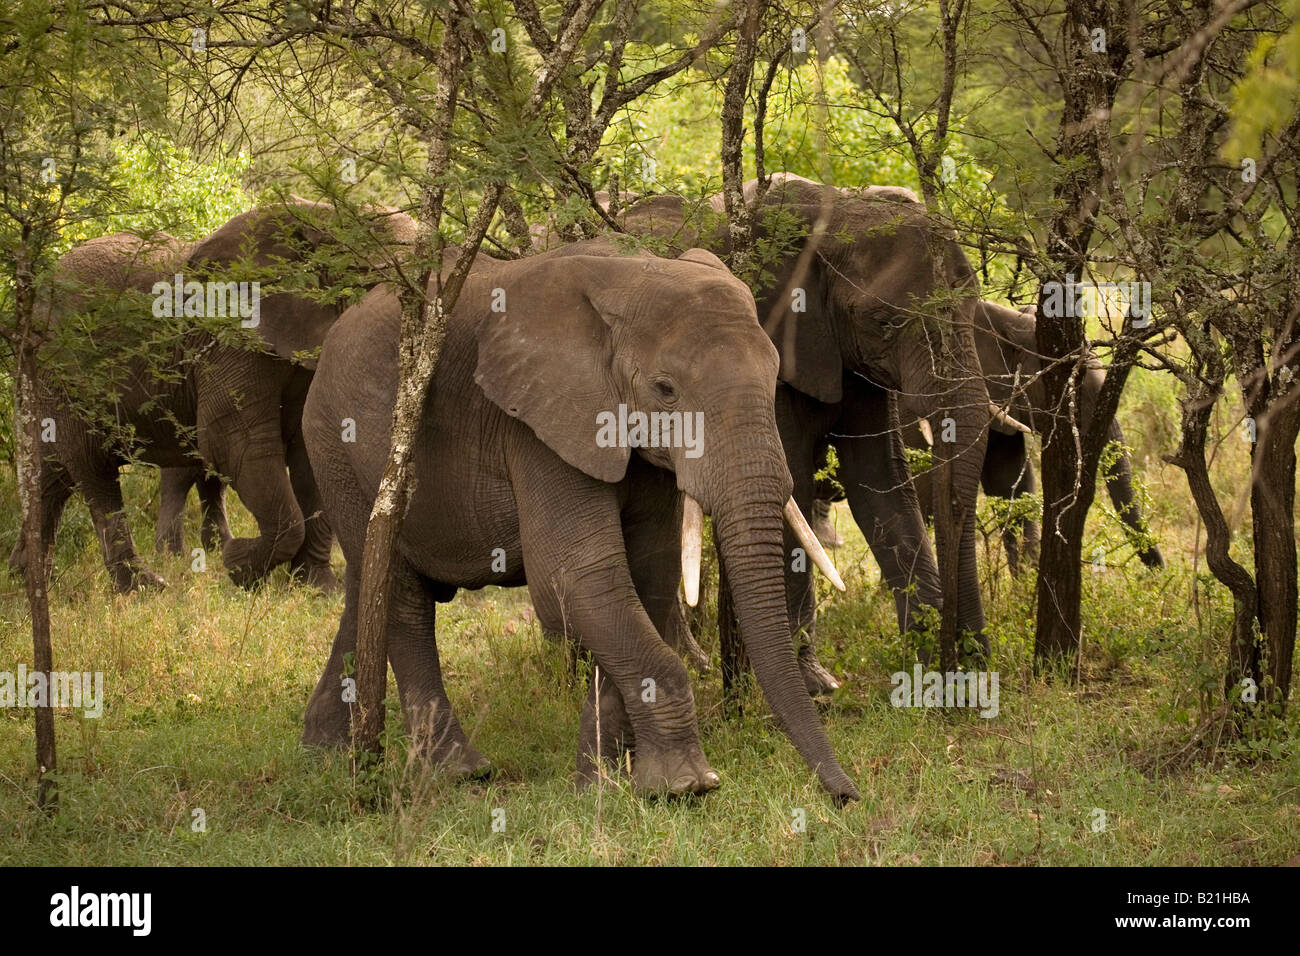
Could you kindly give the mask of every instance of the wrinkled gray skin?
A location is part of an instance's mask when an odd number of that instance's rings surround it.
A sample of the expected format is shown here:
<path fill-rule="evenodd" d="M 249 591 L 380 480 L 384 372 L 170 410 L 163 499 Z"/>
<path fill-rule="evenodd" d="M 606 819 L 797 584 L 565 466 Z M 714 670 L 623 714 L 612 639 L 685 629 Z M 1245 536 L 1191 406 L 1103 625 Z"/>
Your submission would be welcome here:
<path fill-rule="evenodd" d="M 752 296 L 711 254 L 693 249 L 678 260 L 619 255 L 599 240 L 520 260 L 475 268 L 450 316 L 425 422 L 413 447 L 413 468 L 419 479 L 398 541 L 387 644 L 409 729 L 428 757 L 461 773 L 480 774 L 486 766 L 457 721 L 445 694 L 435 641 L 435 608 L 462 588 L 527 584 L 542 627 L 570 635 L 591 652 L 600 668 L 582 718 L 578 773 L 588 778 L 594 769 L 596 706 L 600 707 L 602 757 L 631 750 L 633 780 L 642 791 L 703 792 L 719 784 L 700 748 L 692 689 L 683 662 L 663 641 L 680 585 L 681 489 L 710 513 L 729 567 L 744 640 L 771 710 L 823 784 L 840 801 L 858 794 L 836 761 L 797 668 L 784 595 L 782 512 L 792 487 L 773 413 L 778 357 L 757 322 Z M 307 446 L 327 514 L 347 558 L 346 605 L 330 658 L 306 710 L 305 743 L 346 746 L 350 712 L 340 693 L 344 656 L 355 647 L 364 532 L 389 451 L 401 307 L 393 292 L 380 287 L 344 315 L 328 335 L 303 417 Z M 703 455 L 689 458 L 684 448 L 600 447 L 596 416 L 622 405 L 632 410 L 702 412 L 704 421 Z M 356 443 L 341 442 L 342 419 L 356 422 Z M 492 312 L 494 289 L 504 290 L 505 312 Z M 506 571 L 493 570 L 494 548 L 506 552 Z"/>
<path fill-rule="evenodd" d="M 1048 406 L 1041 375 L 1043 365 L 1038 355 L 1035 336 L 1035 306 L 1027 306 L 1019 311 L 983 300 L 976 311 L 975 339 L 991 400 L 1018 421 L 1040 433 L 1048 424 Z M 986 495 L 1010 499 L 1034 493 L 1036 485 L 1032 462 L 1028 459 L 1026 435 L 998 421 L 992 421 L 981 480 Z M 1132 483 L 1132 467 L 1127 453 L 1118 459 L 1105 480 L 1117 513 L 1134 532 L 1145 533 L 1145 523 Z M 1018 574 L 1021 554 L 1033 564 L 1037 559 L 1040 533 L 1037 522 L 1028 519 L 1023 522 L 1023 543 L 1011 526 L 1004 530 L 1003 538 L 1011 571 Z M 1092 356 L 1078 387 L 1080 427 L 1086 429 L 1105 378 L 1104 368 Z M 914 481 L 923 512 L 929 517 L 933 490 L 928 474 L 921 474 Z M 1147 567 L 1162 568 L 1165 562 L 1157 546 L 1138 552 Z M 904 441 L 913 448 L 928 447 L 918 427 L 905 428 Z M 1109 440 L 1122 443 L 1125 438 L 1118 420 L 1110 422 Z"/>
<path fill-rule="evenodd" d="M 165 468 L 193 469 L 201 461 L 211 473 L 228 477 L 258 524 L 258 538 L 235 539 L 216 529 L 226 568 L 237 583 L 251 586 L 284 561 L 309 581 L 325 587 L 337 586 L 328 564 L 329 530 L 322 527 L 309 541 L 302 513 L 317 511 L 314 486 L 301 442 L 297 442 L 298 469 L 293 482 L 286 474 L 315 360 L 294 355 L 316 349 L 342 310 L 342 303 L 321 303 L 284 292 L 261 296 L 259 326 L 241 342 L 226 345 L 205 332 L 193 332 L 170 365 L 181 374 L 165 381 L 136 366 L 116 407 L 119 422 L 133 438 L 130 448 L 110 444 L 103 434 L 65 405 L 51 387 L 42 387 L 40 416 L 55 419 L 57 435 L 41 465 L 41 520 L 44 539 L 52 549 L 61 513 L 74 487 L 86 497 L 115 590 L 125 593 L 142 586 L 166 586 L 137 556 L 124 513 L 117 469 L 128 460 L 140 460 Z M 334 209 L 326 205 L 297 200 L 241 214 L 194 247 L 164 236 L 146 243 L 130 233 L 104 237 L 75 248 L 61 259 L 51 307 L 56 325 L 60 314 L 82 312 L 128 293 L 144 296 L 151 305 L 153 284 L 181 272 L 186 280 L 230 280 L 236 262 L 268 267 L 301 261 L 302 248 L 315 249 L 328 240 L 323 225 Z M 375 214 L 397 243 L 414 239 L 414 221 L 385 209 Z M 26 559 L 20 545 L 10 557 L 11 566 L 22 568 Z M 321 286 L 329 286 L 331 277 L 321 274 Z"/>
<path fill-rule="evenodd" d="M 197 487 L 201 510 L 200 540 L 204 549 L 211 554 L 224 547 L 232 538 L 225 506 L 225 484 L 219 476 L 209 474 L 203 465 L 160 469 L 160 502 L 155 534 L 155 549 L 160 553 L 184 554 L 184 512 L 189 491 Z M 319 501 L 300 431 L 295 422 L 295 432 L 287 444 L 289 478 L 304 521 L 304 542 L 292 565 L 294 572 L 324 590 L 331 592 L 341 587 L 329 567 L 333 535 L 319 507 Z"/>
<path fill-rule="evenodd" d="M 921 606 L 942 607 L 941 568 L 948 567 L 958 595 L 957 627 L 976 636 L 986 654 L 988 649 L 976 567 L 974 514 L 989 422 L 988 400 L 972 333 L 978 290 L 975 276 L 958 245 L 931 221 L 910 191 L 889 186 L 840 191 L 788 174 L 776 174 L 760 210 L 784 209 L 805 230 L 755 292 L 761 322 L 782 357 L 776 398 L 777 419 L 799 506 L 807 514 L 813 513 L 814 477 L 827 444 L 838 449 L 839 475 L 853 514 L 894 593 L 900 629 L 919 628 Z M 900 414 L 912 421 L 925 416 L 937 437 L 950 415 L 955 441 L 940 444 L 934 460 L 951 491 L 936 523 L 937 563 L 911 483 L 900 433 Z M 673 246 L 700 243 L 725 256 L 729 247 L 725 230 L 700 220 L 677 196 L 660 196 L 633 203 L 620 214 L 628 231 L 658 237 Z M 838 685 L 814 657 L 811 643 L 815 606 L 811 574 L 786 561 L 791 624 L 809 636 L 799 653 L 807 688 L 813 695 L 828 692 Z M 812 243 L 807 234 L 824 217 L 825 229 L 805 267 L 799 259 Z M 939 316 L 919 314 L 918 306 L 934 298 Z M 794 288 L 803 289 L 805 312 L 794 311 Z M 746 184 L 746 197 L 754 195 L 754 181 Z M 787 554 L 798 544 L 787 535 Z M 936 271 L 933 248 L 943 257 Z"/>

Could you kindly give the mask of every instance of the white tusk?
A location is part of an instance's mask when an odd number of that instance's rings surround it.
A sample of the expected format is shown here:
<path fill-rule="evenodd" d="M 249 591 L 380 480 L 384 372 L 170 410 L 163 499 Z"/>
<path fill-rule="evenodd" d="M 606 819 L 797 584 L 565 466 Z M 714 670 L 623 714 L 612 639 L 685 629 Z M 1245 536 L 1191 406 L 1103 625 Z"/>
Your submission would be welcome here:
<path fill-rule="evenodd" d="M 804 548 L 815 564 L 839 591 L 844 592 L 846 588 L 839 574 L 792 497 L 784 505 L 783 513 L 786 520 Z"/>
<path fill-rule="evenodd" d="M 685 597 L 687 604 L 693 608 L 698 604 L 702 549 L 703 512 L 701 506 L 690 495 L 684 495 L 683 507 L 681 554 L 681 559 Z"/>
<path fill-rule="evenodd" d="M 927 418 L 922 417 L 918 419 L 918 426 L 922 434 L 924 440 L 927 446 L 933 447 L 934 443 L 933 434 Z"/>
<path fill-rule="evenodd" d="M 994 403 L 990 401 L 989 404 L 990 413 L 994 419 L 1025 434 L 1033 434 L 1030 428 L 1009 415 L 1009 414 Z"/>

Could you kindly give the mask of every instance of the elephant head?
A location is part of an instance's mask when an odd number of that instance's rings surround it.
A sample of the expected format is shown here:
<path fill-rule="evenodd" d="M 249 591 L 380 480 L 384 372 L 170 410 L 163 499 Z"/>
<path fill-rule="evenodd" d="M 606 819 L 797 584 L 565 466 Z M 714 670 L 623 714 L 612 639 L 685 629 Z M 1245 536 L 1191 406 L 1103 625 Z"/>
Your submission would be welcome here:
<path fill-rule="evenodd" d="M 197 245 L 189 257 L 189 268 L 203 277 L 221 280 L 246 277 L 275 287 L 287 277 L 292 282 L 260 299 L 255 333 L 263 346 L 275 354 L 312 370 L 325 335 L 349 303 L 336 288 L 345 282 L 366 288 L 380 280 L 386 258 L 397 248 L 413 243 L 417 227 L 413 219 L 397 210 L 378 206 L 361 207 L 355 220 L 334 204 L 292 198 L 286 202 L 260 207 L 236 216 Z"/>
<path fill-rule="evenodd" d="M 961 628 L 983 638 L 983 618 L 975 559 L 975 507 L 990 418 L 989 398 L 980 370 L 972 328 L 979 289 L 974 272 L 950 233 L 935 222 L 905 189 L 843 191 L 789 175 L 777 176 L 757 207 L 758 245 L 777 248 L 770 271 L 756 283 L 760 321 L 781 352 L 780 378 L 793 388 L 827 404 L 841 401 L 843 376 L 855 374 L 899 395 L 904 414 L 926 422 L 935 437 L 935 478 L 941 488 L 935 520 L 940 579 L 946 600 L 957 600 L 957 614 L 945 616 L 944 647 L 954 646 Z M 745 187 L 753 196 L 755 182 Z"/>
<path fill-rule="evenodd" d="M 1039 432 L 1048 427 L 1049 406 L 1042 379 L 1043 365 L 1036 345 L 1036 307 L 1032 305 L 1016 310 L 988 301 L 981 301 L 977 307 L 975 333 L 981 364 L 992 403 L 1008 412 L 1016 420 Z M 1145 522 L 1132 483 L 1132 467 L 1128 453 L 1120 454 L 1105 476 L 1109 494 L 1120 518 L 1138 534 L 1145 534 Z M 1091 352 L 1078 385 L 1078 410 L 1081 430 L 1088 426 L 1105 380 L 1105 369 Z M 1153 545 L 1140 549 L 1139 557 L 1147 567 L 1163 567 L 1165 562 L 1158 547 Z M 1108 439 L 1123 445 L 1124 433 L 1116 418 L 1109 424 Z M 1016 435 L 1014 427 L 996 419 L 989 426 L 1006 435 Z"/>
<path fill-rule="evenodd" d="M 613 244 L 599 240 L 570 245 L 523 261 L 537 267 L 539 279 L 527 302 L 515 300 L 479 327 L 476 380 L 490 401 L 530 426 L 537 436 L 570 465 L 601 481 L 623 480 L 633 452 L 655 466 L 673 471 L 684 498 L 685 551 L 694 551 L 697 571 L 700 512 L 711 514 L 722 558 L 727 566 L 746 646 L 762 689 L 776 717 L 825 787 L 839 798 L 856 798 L 857 790 L 836 761 L 798 669 L 786 608 L 783 562 L 783 517 L 800 524 L 790 506 L 792 483 L 775 421 L 774 402 L 779 357 L 758 322 L 752 293 L 711 253 L 693 248 L 674 260 L 618 254 Z M 637 441 L 617 442 L 609 430 L 627 422 L 630 439 L 642 414 L 650 424 Z M 556 275 L 551 259 L 566 257 L 563 286 L 542 279 Z M 492 269 L 485 269 L 470 281 L 492 283 Z"/>

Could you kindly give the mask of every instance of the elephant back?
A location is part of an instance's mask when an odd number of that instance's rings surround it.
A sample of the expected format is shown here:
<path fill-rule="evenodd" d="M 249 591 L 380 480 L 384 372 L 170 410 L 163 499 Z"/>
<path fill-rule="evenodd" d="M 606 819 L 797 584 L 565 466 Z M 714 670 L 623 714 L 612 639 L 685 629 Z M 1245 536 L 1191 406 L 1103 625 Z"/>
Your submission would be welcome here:
<path fill-rule="evenodd" d="M 50 290 L 42 293 L 45 307 L 50 310 L 50 327 L 57 327 L 62 314 L 88 309 L 99 303 L 110 304 L 127 293 L 149 294 L 157 282 L 169 279 L 182 266 L 194 245 L 162 232 L 156 232 L 145 236 L 128 233 L 120 233 L 91 240 L 76 247 L 60 258 Z"/>
<path fill-rule="evenodd" d="M 371 288 L 378 282 L 389 254 L 413 243 L 418 229 L 412 218 L 390 207 L 364 207 L 362 212 L 371 240 L 342 241 L 340 237 L 357 233 L 355 224 L 331 204 L 294 198 L 285 202 L 264 206 L 239 214 L 192 249 L 187 266 L 194 279 L 211 282 L 257 282 L 257 316 L 252 327 L 262 347 L 279 357 L 314 370 L 318 351 L 347 304 L 344 294 L 345 287 Z M 370 252 L 356 254 L 352 249 L 374 245 Z"/>

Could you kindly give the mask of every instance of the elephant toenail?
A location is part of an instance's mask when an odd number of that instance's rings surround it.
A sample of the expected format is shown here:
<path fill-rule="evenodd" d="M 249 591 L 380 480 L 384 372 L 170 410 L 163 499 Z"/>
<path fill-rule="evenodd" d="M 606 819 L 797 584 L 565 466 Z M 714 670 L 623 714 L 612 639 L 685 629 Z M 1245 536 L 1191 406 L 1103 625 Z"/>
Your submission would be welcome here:
<path fill-rule="evenodd" d="M 695 778 L 684 775 L 674 778 L 670 786 L 670 791 L 674 794 L 680 795 L 694 791 L 696 782 Z"/>
<path fill-rule="evenodd" d="M 702 790 L 707 791 L 717 789 L 720 785 L 720 779 L 716 772 L 710 770 L 704 774 L 703 781 Z"/>

